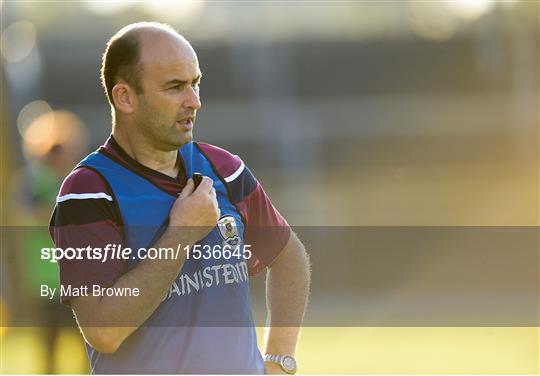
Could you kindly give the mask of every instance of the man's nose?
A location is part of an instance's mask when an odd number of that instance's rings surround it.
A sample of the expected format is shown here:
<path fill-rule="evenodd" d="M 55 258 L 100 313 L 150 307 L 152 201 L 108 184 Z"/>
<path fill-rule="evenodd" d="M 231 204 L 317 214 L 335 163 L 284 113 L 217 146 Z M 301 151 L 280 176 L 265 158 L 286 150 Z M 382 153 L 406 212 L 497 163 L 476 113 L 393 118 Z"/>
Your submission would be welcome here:
<path fill-rule="evenodd" d="M 197 110 L 201 108 L 201 103 L 198 89 L 195 87 L 189 86 L 188 91 L 187 98 L 185 99 L 184 104 L 185 107 Z"/>

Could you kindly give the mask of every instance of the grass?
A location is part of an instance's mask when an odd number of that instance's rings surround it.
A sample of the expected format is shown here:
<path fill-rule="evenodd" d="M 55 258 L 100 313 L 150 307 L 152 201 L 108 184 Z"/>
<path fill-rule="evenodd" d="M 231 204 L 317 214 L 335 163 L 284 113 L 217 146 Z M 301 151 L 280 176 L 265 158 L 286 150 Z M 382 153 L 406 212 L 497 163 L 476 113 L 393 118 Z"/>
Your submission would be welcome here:
<path fill-rule="evenodd" d="M 474 328 L 425 327 L 421 328 L 368 327 L 334 328 L 303 328 L 297 355 L 299 372 L 307 374 L 391 374 L 396 373 L 407 374 L 539 374 L 539 328 Z"/>
<path fill-rule="evenodd" d="M 303 328 L 297 355 L 299 371 L 304 374 L 514 374 L 539 374 L 539 328 L 412 328 L 370 327 L 316 328 Z M 43 373 L 45 360 L 49 357 L 39 339 L 39 332 L 34 328 L 8 328 L 0 340 L 1 374 Z M 55 357 L 58 365 L 56 372 L 61 374 L 87 372 L 86 358 L 78 335 L 75 331 L 66 332 L 61 336 Z M 263 329 L 258 328 L 259 345 L 262 345 Z"/>

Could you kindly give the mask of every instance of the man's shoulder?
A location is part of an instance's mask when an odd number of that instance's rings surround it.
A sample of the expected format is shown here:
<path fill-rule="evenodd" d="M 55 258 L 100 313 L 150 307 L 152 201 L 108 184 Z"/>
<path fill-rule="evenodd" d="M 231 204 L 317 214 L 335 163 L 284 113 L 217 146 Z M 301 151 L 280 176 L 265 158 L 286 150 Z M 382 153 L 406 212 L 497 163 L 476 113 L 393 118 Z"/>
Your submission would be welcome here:
<path fill-rule="evenodd" d="M 85 227 L 87 231 L 92 231 L 100 228 L 104 223 L 111 223 L 117 226 L 122 223 L 114 200 L 114 196 L 108 186 L 99 173 L 89 168 L 83 167 L 78 167 L 69 174 L 63 182 L 56 200 L 56 204 L 51 218 L 50 225 L 52 229 L 54 227 L 59 228 L 66 225 L 89 225 L 95 227 Z M 108 232 L 110 228 L 108 224 L 104 227 Z"/>
<path fill-rule="evenodd" d="M 239 156 L 232 153 L 227 150 L 217 146 L 210 144 L 202 142 L 197 142 L 200 148 L 206 156 L 214 166 L 222 177 L 226 179 L 232 176 L 240 170 L 244 168 L 244 164 L 242 160 Z"/>
<path fill-rule="evenodd" d="M 59 194 L 59 199 L 66 195 L 75 194 L 81 195 L 82 194 L 98 194 L 100 193 L 109 194 L 110 191 L 106 183 L 100 174 L 92 169 L 85 167 L 78 167 L 71 172 L 64 180 L 61 186 Z"/>

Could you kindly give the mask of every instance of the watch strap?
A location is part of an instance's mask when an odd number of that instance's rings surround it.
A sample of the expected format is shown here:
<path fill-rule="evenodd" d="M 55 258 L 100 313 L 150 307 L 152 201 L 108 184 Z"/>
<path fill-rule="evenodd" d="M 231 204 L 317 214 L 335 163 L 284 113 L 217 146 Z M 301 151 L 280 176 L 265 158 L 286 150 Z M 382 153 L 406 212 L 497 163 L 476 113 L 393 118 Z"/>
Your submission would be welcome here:
<path fill-rule="evenodd" d="M 281 356 L 279 355 L 266 354 L 264 358 L 264 361 L 281 364 Z"/>

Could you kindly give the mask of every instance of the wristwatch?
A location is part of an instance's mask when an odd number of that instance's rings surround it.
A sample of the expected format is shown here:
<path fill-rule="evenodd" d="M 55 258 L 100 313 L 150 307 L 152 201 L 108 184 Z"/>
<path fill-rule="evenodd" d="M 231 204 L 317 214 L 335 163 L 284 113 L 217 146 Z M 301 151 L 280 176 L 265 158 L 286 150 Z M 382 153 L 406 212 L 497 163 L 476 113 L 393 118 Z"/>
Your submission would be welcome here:
<path fill-rule="evenodd" d="M 282 369 L 284 371 L 289 374 L 295 374 L 297 370 L 297 366 L 296 361 L 293 356 L 287 355 L 278 355 L 266 354 L 264 358 L 264 362 L 270 362 L 278 364 Z"/>

